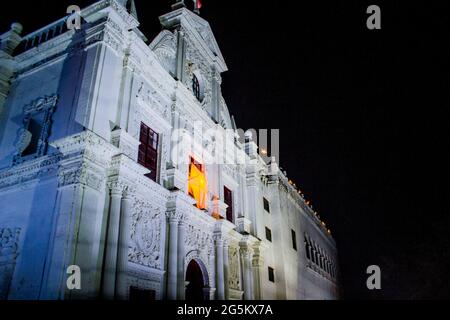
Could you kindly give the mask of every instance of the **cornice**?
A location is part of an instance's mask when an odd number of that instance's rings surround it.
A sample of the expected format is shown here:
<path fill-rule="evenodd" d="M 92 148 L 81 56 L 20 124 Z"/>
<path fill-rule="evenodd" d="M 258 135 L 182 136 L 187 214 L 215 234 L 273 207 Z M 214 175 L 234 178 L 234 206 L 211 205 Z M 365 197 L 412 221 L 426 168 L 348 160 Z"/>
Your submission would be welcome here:
<path fill-rule="evenodd" d="M 22 186 L 27 183 L 31 181 L 36 179 L 40 179 L 51 176 L 56 174 L 58 170 L 58 164 L 61 159 L 61 155 L 49 155 L 36 159 L 27 161 L 18 165 L 12 166 L 2 170 L 0 170 L 0 190 L 6 189 L 11 187 Z"/>

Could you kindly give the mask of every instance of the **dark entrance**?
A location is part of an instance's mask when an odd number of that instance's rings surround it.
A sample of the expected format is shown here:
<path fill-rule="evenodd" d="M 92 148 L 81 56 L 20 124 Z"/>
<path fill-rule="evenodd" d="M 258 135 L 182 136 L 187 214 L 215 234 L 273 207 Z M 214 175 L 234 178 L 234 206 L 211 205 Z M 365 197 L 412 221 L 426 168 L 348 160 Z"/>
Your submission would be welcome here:
<path fill-rule="evenodd" d="M 202 271 L 200 267 L 196 261 L 192 260 L 189 264 L 187 269 L 186 276 L 186 280 L 188 283 L 186 290 L 186 295 L 185 297 L 186 301 L 201 301 L 205 300 L 203 291 L 204 287 L 203 275 Z"/>

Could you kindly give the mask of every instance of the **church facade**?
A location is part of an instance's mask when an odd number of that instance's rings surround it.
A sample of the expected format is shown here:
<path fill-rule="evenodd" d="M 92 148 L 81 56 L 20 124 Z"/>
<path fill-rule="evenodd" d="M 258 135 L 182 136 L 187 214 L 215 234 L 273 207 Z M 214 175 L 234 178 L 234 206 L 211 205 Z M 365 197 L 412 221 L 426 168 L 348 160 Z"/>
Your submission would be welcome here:
<path fill-rule="evenodd" d="M 163 30 L 150 44 L 141 32 L 134 1 L 102 0 L 81 10 L 81 29 L 69 29 L 66 17 L 23 37 L 21 24 L 13 24 L 10 30 L 0 36 L 0 231 L 0 300 L 113 299 L 143 299 L 198 300 L 339 299 L 337 249 L 329 230 L 278 166 L 274 157 L 268 158 L 261 155 L 254 135 L 247 132 L 242 140 L 221 92 L 222 73 L 228 69 L 208 22 L 179 1 L 160 20 Z M 81 286 L 74 289 L 67 284 L 74 266 L 79 267 Z M 218 152 L 218 136 L 231 137 L 231 143 Z M 191 136 L 189 143 L 179 137 Z M 240 161 L 222 161 L 229 157 Z"/>

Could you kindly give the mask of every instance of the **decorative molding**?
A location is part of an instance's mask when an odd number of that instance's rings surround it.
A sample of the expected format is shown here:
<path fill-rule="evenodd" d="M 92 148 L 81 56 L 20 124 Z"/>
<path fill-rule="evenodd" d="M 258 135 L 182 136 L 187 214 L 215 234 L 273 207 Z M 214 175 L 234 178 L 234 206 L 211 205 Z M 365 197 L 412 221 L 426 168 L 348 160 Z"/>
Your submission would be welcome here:
<path fill-rule="evenodd" d="M 28 161 L 13 167 L 7 168 L 6 170 L 0 171 L 0 190 L 17 186 L 21 187 L 25 186 L 28 182 L 50 176 L 54 174 L 58 171 L 58 164 L 61 159 L 60 155 L 54 155 L 52 156 L 47 156 L 33 160 Z"/>
<path fill-rule="evenodd" d="M 151 50 L 153 50 L 158 60 L 163 68 L 171 74 L 174 75 L 176 71 L 175 72 L 176 62 L 176 40 L 173 33 L 167 30 L 163 30 L 154 40 L 149 46 Z"/>
<path fill-rule="evenodd" d="M 116 147 L 124 154 L 133 160 L 137 161 L 140 142 L 124 130 L 119 128 L 111 133 L 111 143 Z"/>
<path fill-rule="evenodd" d="M 58 101 L 58 97 L 56 94 L 51 96 L 40 97 L 24 107 L 23 112 L 24 116 L 23 121 L 23 126 L 18 130 L 16 144 L 15 143 L 16 151 L 13 157 L 13 164 L 15 165 L 23 162 L 27 160 L 39 157 L 43 155 L 47 152 L 48 143 L 52 122 L 52 117 Z M 37 140 L 36 151 L 32 154 L 23 157 L 23 152 L 28 148 L 32 140 L 32 133 L 28 130 L 33 117 L 42 114 L 40 117 L 42 121 L 40 124 L 41 130 Z"/>
<path fill-rule="evenodd" d="M 82 10 L 81 14 L 87 21 L 91 21 L 97 18 L 96 14 L 100 11 L 108 8 L 112 8 L 118 15 L 126 26 L 128 30 L 134 29 L 138 27 L 139 23 L 137 19 L 130 14 L 128 12 L 126 8 L 116 0 L 103 0 L 96 3 Z"/>
<path fill-rule="evenodd" d="M 93 167 L 88 165 L 86 163 L 80 166 L 75 166 L 65 169 L 64 167 L 58 174 L 58 184 L 60 188 L 65 187 L 70 185 L 79 184 L 90 187 L 96 190 L 101 191 L 105 181 L 105 173 L 100 171 Z"/>

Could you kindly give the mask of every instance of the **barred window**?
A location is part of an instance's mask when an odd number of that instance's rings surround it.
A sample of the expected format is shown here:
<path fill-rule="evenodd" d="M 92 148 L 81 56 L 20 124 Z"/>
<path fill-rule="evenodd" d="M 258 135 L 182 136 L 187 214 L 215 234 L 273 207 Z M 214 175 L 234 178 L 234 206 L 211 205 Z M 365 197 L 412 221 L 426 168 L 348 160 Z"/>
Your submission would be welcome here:
<path fill-rule="evenodd" d="M 193 91 L 194 95 L 197 99 L 197 100 L 201 101 L 201 92 L 200 83 L 196 75 L 193 75 Z"/>

